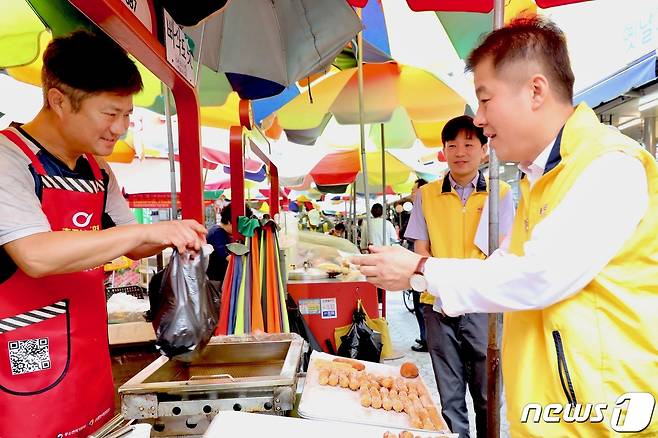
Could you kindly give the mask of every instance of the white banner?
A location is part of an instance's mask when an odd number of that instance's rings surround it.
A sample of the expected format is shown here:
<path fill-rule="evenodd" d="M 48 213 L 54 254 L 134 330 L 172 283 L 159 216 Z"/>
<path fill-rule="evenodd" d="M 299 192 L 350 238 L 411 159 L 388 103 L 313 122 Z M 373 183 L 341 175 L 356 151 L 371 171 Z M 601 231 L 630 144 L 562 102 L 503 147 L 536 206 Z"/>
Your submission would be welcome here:
<path fill-rule="evenodd" d="M 195 86 L 194 78 L 195 78 L 193 66 L 193 56 L 186 37 L 182 29 L 164 9 L 163 11 L 164 15 L 165 35 L 165 45 L 167 61 L 191 84 Z"/>

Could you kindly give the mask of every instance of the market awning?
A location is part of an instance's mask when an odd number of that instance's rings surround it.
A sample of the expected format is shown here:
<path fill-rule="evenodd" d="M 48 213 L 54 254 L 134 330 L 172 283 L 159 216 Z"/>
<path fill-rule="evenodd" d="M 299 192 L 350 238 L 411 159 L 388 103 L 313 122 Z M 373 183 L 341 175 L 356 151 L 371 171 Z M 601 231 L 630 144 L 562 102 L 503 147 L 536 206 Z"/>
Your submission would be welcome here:
<path fill-rule="evenodd" d="M 658 60 L 656 51 L 652 51 L 608 77 L 603 79 L 590 87 L 580 92 L 574 96 L 574 106 L 585 101 L 592 109 L 604 102 L 607 102 L 633 89 L 643 85 L 657 78 L 658 76 Z"/>

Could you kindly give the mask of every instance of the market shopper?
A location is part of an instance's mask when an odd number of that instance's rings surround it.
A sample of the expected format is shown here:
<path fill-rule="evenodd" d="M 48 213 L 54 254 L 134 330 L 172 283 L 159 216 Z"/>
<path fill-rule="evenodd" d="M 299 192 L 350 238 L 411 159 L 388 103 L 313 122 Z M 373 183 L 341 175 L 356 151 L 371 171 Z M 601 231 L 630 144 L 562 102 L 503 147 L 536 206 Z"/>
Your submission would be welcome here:
<path fill-rule="evenodd" d="M 472 117 L 465 115 L 448 120 L 442 131 L 441 136 L 449 171 L 445 177 L 423 186 L 416 194 L 414 206 L 404 237 L 414 239 L 414 251 L 421 256 L 463 259 L 467 258 L 484 259 L 488 254 L 488 221 L 486 205 L 488 201 L 488 181 L 478 167 L 487 153 L 487 141 L 482 128 L 474 126 Z M 471 313 L 452 317 L 434 310 L 435 296 L 422 290 L 419 306 L 423 314 L 428 347 L 441 401 L 442 414 L 450 430 L 463 438 L 470 437 L 468 414 L 465 397 L 467 385 L 472 397 L 476 421 L 477 437 L 487 437 L 487 369 L 486 364 L 488 329 L 488 313 Z M 510 185 L 500 182 L 500 236 L 506 236 L 511 229 L 514 213 L 514 203 Z"/>
<path fill-rule="evenodd" d="M 220 223 L 211 227 L 208 231 L 207 242 L 213 246 L 213 251 L 210 256 L 207 271 L 209 279 L 223 282 L 228 265 L 229 252 L 227 247 L 233 240 L 232 234 L 233 232 L 233 225 L 231 221 L 231 204 L 229 203 L 223 207 L 220 213 Z M 245 216 L 250 218 L 253 214 L 249 206 L 245 206 Z"/>
<path fill-rule="evenodd" d="M 0 405 L 2 409 L 0 438 L 49 437 L 85 437 L 114 416 L 114 394 L 108 347 L 106 308 L 102 264 L 122 255 L 135 259 L 154 254 L 169 246 L 196 253 L 205 240 L 205 228 L 193 220 L 164 222 L 151 225 L 136 224 L 109 166 L 96 156 L 108 156 L 120 136 L 126 132 L 132 107 L 132 96 L 143 87 L 139 72 L 123 50 L 106 37 L 81 31 L 53 39 L 44 53 L 42 75 L 44 103 L 36 117 L 27 124 L 0 132 Z"/>
<path fill-rule="evenodd" d="M 376 202 L 371 208 L 371 213 L 372 217 L 370 221 L 370 226 L 373 228 L 372 231 L 368 230 L 368 221 L 364 220 L 362 223 L 362 229 L 361 233 L 362 237 L 361 244 L 361 249 L 365 251 L 370 243 L 376 246 L 391 245 L 398 241 L 398 235 L 391 221 L 384 217 L 384 212 L 382 204 Z M 384 221 L 386 221 L 386 238 L 383 233 Z"/>
<path fill-rule="evenodd" d="M 511 436 L 536 437 L 616 436 L 620 429 L 642 436 L 658 436 L 658 421 L 651 416 L 658 391 L 656 371 L 658 320 L 658 238 L 658 170 L 654 159 L 633 140 L 600 123 L 593 111 L 584 104 L 572 107 L 573 76 L 563 33 L 553 23 L 535 17 L 519 19 L 488 35 L 468 58 L 468 67 L 473 70 L 479 106 L 474 122 L 484 130 L 501 161 L 516 161 L 525 175 L 521 182 L 521 198 L 508 247 L 485 260 L 470 259 L 426 258 L 400 248 L 372 248 L 373 254 L 353 260 L 372 283 L 395 291 L 414 283 L 416 288 L 426 288 L 440 300 L 440 308 L 451 317 L 471 312 L 504 312 L 502 371 Z M 617 400 L 624 405 L 624 397 L 644 399 L 643 407 L 614 415 Z M 538 406 L 542 416 L 536 417 L 537 407 L 522 421 L 526 405 Z M 598 404 L 603 420 L 597 422 L 591 404 Z M 577 409 L 582 421 L 566 421 Z"/>

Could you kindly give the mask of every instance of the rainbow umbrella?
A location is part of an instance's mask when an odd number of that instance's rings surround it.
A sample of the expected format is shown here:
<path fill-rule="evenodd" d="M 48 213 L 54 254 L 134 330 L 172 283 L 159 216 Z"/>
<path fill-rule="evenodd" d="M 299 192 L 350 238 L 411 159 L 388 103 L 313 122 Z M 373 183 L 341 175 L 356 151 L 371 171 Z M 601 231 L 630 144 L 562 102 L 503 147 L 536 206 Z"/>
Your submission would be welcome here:
<path fill-rule="evenodd" d="M 386 142 L 388 147 L 409 147 L 415 138 L 415 124 L 437 123 L 463 113 L 466 103 L 463 98 L 435 76 L 423 70 L 407 65 L 401 65 L 394 63 L 364 64 L 364 89 L 365 123 L 372 124 L 387 123 L 386 129 L 391 135 L 391 141 Z M 313 85 L 313 102 L 309 100 L 306 95 L 299 95 L 282 107 L 277 112 L 278 123 L 286 132 L 292 131 L 320 134 L 332 115 L 339 124 L 350 124 L 355 125 L 359 124 L 357 70 L 353 68 L 329 75 Z M 371 139 L 378 143 L 378 126 L 371 128 Z"/>

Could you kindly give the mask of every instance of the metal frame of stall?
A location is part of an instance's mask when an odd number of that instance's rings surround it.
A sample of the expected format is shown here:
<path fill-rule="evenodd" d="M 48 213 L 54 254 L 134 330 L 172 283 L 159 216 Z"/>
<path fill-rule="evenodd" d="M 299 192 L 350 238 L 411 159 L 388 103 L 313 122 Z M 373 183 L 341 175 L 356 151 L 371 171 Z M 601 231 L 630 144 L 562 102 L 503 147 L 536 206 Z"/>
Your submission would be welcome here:
<path fill-rule="evenodd" d="M 194 219 L 204 224 L 202 162 L 200 138 L 200 113 L 198 96 L 194 86 L 168 62 L 164 46 L 159 42 L 155 25 L 151 31 L 122 0 L 68 0 L 79 10 L 162 81 L 172 92 L 179 115 L 178 124 L 179 144 L 186 146 L 180 148 L 181 198 L 182 217 L 186 219 Z M 230 155 L 232 195 L 234 199 L 233 220 L 244 213 L 244 129 L 252 129 L 250 105 L 248 101 L 240 101 L 240 126 L 233 126 L 230 130 Z M 279 211 L 279 188 L 277 167 L 256 147 L 252 147 L 255 153 L 267 164 L 271 182 L 270 205 L 272 217 Z M 148 2 L 152 24 L 156 23 L 155 14 Z"/>

